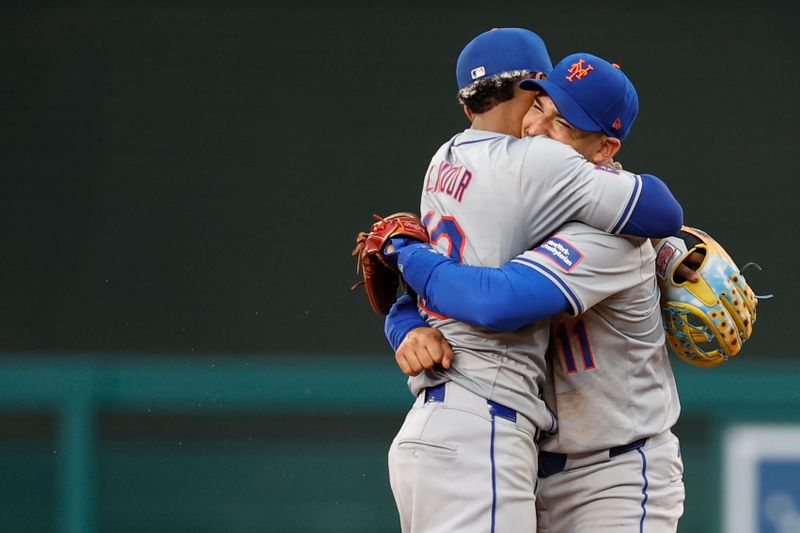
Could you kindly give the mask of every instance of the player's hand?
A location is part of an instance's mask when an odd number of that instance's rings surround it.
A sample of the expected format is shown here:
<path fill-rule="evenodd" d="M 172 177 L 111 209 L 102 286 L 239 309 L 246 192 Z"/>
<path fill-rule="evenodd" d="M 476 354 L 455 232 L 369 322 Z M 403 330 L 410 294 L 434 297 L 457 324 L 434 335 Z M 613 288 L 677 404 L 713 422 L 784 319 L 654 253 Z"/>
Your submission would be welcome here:
<path fill-rule="evenodd" d="M 610 158 L 598 164 L 607 168 L 618 170 L 624 170 L 622 165 L 619 161 L 614 161 L 613 158 Z"/>
<path fill-rule="evenodd" d="M 687 280 L 693 283 L 698 282 L 700 279 L 696 272 L 700 267 L 704 259 L 705 254 L 694 251 L 685 258 L 681 260 L 677 267 L 675 267 L 674 277 L 675 283 L 681 283 Z M 658 253 L 660 245 L 667 239 L 650 239 L 653 245 Z M 679 253 L 675 257 L 679 257 Z"/>
<path fill-rule="evenodd" d="M 395 353 L 396 360 L 403 373 L 409 376 L 416 376 L 424 370 L 430 369 L 439 364 L 444 368 L 449 368 L 453 359 L 453 352 L 451 347 L 439 330 L 427 327 L 415 328 L 407 334 Z"/>
<path fill-rule="evenodd" d="M 698 252 L 693 252 L 684 260 L 681 263 L 675 270 L 675 279 L 679 281 L 682 278 L 694 283 L 700 279 L 696 272 L 702 263 L 704 255 Z"/>

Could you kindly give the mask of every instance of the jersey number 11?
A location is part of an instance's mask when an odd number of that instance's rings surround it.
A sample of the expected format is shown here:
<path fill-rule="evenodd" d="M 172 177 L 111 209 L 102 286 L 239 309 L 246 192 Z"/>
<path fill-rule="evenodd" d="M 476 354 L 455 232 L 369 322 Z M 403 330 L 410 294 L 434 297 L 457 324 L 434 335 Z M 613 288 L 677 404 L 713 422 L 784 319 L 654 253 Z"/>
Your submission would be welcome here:
<path fill-rule="evenodd" d="M 573 349 L 574 346 L 579 348 L 582 362 L 584 370 L 590 370 L 595 368 L 595 363 L 585 324 L 583 318 L 579 318 L 566 322 L 562 322 L 555 328 L 555 336 L 558 340 L 563 357 L 565 368 L 568 374 L 574 374 L 578 371 L 575 353 Z M 577 344 L 572 342 L 573 338 L 577 340 Z"/>

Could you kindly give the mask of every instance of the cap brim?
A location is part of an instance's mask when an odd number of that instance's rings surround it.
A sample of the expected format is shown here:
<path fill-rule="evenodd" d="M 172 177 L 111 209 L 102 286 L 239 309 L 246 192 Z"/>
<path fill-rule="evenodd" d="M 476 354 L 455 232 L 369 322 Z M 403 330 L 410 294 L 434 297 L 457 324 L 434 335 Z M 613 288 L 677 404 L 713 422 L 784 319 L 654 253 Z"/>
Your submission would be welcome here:
<path fill-rule="evenodd" d="M 551 98 L 555 106 L 561 115 L 573 126 L 581 130 L 588 131 L 603 131 L 602 127 L 586 113 L 579 103 L 566 91 L 551 81 L 546 80 L 524 79 L 519 84 L 520 88 L 531 91 L 543 91 Z"/>

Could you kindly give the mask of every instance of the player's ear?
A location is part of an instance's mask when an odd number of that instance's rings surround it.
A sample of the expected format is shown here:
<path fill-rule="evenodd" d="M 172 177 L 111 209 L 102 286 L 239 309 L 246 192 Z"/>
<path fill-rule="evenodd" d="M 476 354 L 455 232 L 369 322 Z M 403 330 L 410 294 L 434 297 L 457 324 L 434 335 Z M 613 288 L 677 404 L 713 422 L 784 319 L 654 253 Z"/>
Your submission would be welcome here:
<path fill-rule="evenodd" d="M 621 141 L 616 138 L 604 135 L 602 138 L 598 148 L 592 158 L 593 163 L 600 164 L 611 159 L 616 156 L 621 147 Z"/>
<path fill-rule="evenodd" d="M 537 72 L 533 77 L 534 79 L 539 80 L 543 80 L 547 78 L 547 76 L 545 73 L 541 72 Z"/>
<path fill-rule="evenodd" d="M 472 123 L 474 118 L 474 115 L 467 105 L 463 105 L 463 110 L 465 115 L 468 119 L 470 123 Z"/>

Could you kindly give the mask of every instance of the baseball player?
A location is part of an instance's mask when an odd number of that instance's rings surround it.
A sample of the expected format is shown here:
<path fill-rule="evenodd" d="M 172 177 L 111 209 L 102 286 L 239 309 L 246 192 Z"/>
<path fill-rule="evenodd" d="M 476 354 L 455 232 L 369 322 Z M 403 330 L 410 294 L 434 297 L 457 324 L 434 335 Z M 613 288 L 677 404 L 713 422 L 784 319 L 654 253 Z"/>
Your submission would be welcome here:
<path fill-rule="evenodd" d="M 536 326 L 549 331 L 549 344 L 531 345 L 530 357 L 537 358 L 547 349 L 547 379 L 543 389 L 545 401 L 559 420 L 539 443 L 538 532 L 614 532 L 625 531 L 674 532 L 683 510 L 684 491 L 678 439 L 670 432 L 680 412 L 677 390 L 665 347 L 652 244 L 646 239 L 610 235 L 581 223 L 568 223 L 532 250 L 522 253 L 501 268 L 469 266 L 432 251 L 428 244 L 392 240 L 393 252 L 405 279 L 424 301 L 428 313 L 460 320 L 499 332 L 527 331 Z M 602 91 L 616 75 L 615 67 L 590 54 L 574 54 L 555 66 L 548 81 L 525 80 L 522 85 L 541 89 L 524 127 L 529 134 L 547 134 L 569 145 L 592 161 L 601 149 L 601 138 L 614 124 L 592 110 L 604 110 Z M 396 306 L 386 323 L 390 335 L 399 321 L 406 332 L 409 325 L 426 326 L 413 302 L 406 301 Z M 410 351 L 428 354 L 442 351 L 425 337 Z M 569 79 L 578 65 L 594 70 L 579 84 Z M 454 344 L 456 355 L 450 368 L 457 367 L 462 354 Z M 442 372 L 426 363 L 418 363 L 427 368 L 425 375 Z M 401 357 L 421 359 L 412 353 Z"/>
<path fill-rule="evenodd" d="M 498 267 L 570 220 L 580 220 L 610 233 L 631 232 L 651 237 L 669 235 L 681 226 L 682 210 L 658 177 L 599 169 L 568 146 L 545 137 L 519 138 L 522 120 L 533 103 L 535 93 L 519 88 L 518 82 L 552 69 L 542 39 L 525 29 L 501 29 L 476 36 L 462 51 L 457 65 L 458 93 L 473 127 L 447 141 L 434 155 L 424 180 L 421 209 L 435 245 L 459 262 Z M 495 531 L 534 531 L 536 526 L 534 489 L 537 476 L 536 432 L 555 430 L 555 419 L 539 396 L 544 380 L 544 356 L 549 334 L 547 323 L 536 323 L 511 333 L 494 332 L 450 319 L 424 307 L 428 323 L 438 329 L 453 347 L 456 356 L 449 368 L 431 370 L 410 379 L 409 388 L 418 397 L 388 452 L 390 480 L 404 531 L 446 532 Z M 627 135 L 639 105 L 633 86 L 623 83 L 608 112 L 613 125 L 610 136 L 619 139 Z M 615 144 L 602 143 L 600 161 L 612 158 Z"/>

